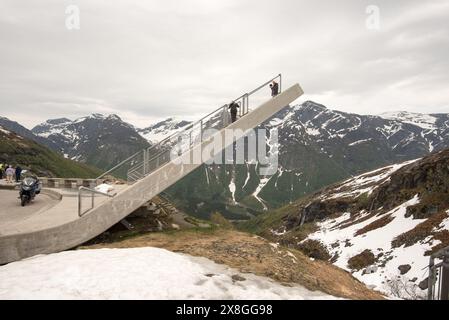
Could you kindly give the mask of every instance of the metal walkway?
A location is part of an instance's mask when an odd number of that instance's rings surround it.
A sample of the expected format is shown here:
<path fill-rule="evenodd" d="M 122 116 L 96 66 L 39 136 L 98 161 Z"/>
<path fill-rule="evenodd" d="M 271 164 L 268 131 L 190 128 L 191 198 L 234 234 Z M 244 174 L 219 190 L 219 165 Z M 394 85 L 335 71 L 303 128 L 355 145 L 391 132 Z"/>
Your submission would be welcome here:
<path fill-rule="evenodd" d="M 95 199 L 99 197 L 92 189 L 80 188 L 78 199 L 78 211 L 74 219 L 74 213 L 70 212 L 70 218 L 66 221 L 59 219 L 54 225 L 39 229 L 7 235 L 0 235 L 0 265 L 39 254 L 55 253 L 75 247 L 97 236 L 133 212 L 149 200 L 194 170 L 213 156 L 194 163 L 179 163 L 179 159 L 190 157 L 195 154 L 200 154 L 217 139 L 223 141 L 223 148 L 227 147 L 225 136 L 225 129 L 238 129 L 234 132 L 241 132 L 237 139 L 263 122 L 301 96 L 303 92 L 300 86 L 296 84 L 272 98 L 268 98 L 270 92 L 268 86 L 272 79 L 255 89 L 234 100 L 240 105 L 239 118 L 234 123 L 230 123 L 227 105 L 219 108 L 200 120 L 149 148 L 135 154 L 105 173 L 100 178 L 110 175 L 127 179 L 128 185 L 123 186 L 118 193 L 111 197 L 95 203 Z M 263 93 L 265 102 L 258 103 L 264 98 L 257 97 L 257 93 Z M 254 109 L 250 107 L 250 101 L 258 106 Z M 172 156 L 175 149 L 178 157 Z M 67 214 L 61 211 L 61 216 Z M 279 78 L 280 85 L 280 75 L 275 78 Z"/>

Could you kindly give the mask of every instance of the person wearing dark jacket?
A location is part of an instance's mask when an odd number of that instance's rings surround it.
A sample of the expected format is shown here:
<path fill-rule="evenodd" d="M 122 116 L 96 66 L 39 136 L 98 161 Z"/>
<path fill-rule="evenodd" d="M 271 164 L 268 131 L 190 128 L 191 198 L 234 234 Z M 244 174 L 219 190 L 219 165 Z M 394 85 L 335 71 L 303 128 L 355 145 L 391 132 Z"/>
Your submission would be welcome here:
<path fill-rule="evenodd" d="M 277 95 L 278 95 L 279 91 L 279 86 L 277 82 L 273 81 L 271 85 L 270 83 L 271 92 L 271 96 L 273 97 Z"/>
<path fill-rule="evenodd" d="M 232 123 L 236 121 L 237 115 L 237 108 L 241 108 L 240 107 L 237 103 L 236 104 L 233 100 L 229 105 L 228 109 L 230 109 L 230 111 Z"/>
<path fill-rule="evenodd" d="M 17 182 L 19 182 L 21 179 L 22 168 L 19 166 L 17 166 L 15 171 L 16 181 Z"/>

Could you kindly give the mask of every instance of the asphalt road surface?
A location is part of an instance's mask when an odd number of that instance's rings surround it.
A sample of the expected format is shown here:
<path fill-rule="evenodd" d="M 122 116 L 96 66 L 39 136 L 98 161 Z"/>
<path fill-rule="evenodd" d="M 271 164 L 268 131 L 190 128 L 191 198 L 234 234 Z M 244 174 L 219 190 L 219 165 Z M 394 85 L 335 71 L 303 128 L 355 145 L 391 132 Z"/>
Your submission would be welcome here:
<path fill-rule="evenodd" d="M 20 201 L 18 198 L 19 194 L 19 190 L 0 190 L 0 233 L 3 228 L 9 225 L 17 223 L 25 220 L 33 216 L 42 212 L 60 202 L 46 195 L 42 194 L 37 195 L 33 201 L 23 207 L 20 205 Z"/>

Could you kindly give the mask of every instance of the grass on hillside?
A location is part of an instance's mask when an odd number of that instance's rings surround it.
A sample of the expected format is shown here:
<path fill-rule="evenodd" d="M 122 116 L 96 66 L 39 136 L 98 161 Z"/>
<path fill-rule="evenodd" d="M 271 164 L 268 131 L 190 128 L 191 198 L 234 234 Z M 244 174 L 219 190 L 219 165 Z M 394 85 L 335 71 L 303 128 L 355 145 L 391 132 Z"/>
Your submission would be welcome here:
<path fill-rule="evenodd" d="M 0 163 L 6 163 L 14 166 L 19 165 L 24 169 L 29 169 L 37 175 L 53 177 L 70 178 L 94 178 L 102 173 L 99 169 L 67 159 L 46 147 L 40 145 L 35 142 L 18 136 L 12 133 L 0 132 Z"/>

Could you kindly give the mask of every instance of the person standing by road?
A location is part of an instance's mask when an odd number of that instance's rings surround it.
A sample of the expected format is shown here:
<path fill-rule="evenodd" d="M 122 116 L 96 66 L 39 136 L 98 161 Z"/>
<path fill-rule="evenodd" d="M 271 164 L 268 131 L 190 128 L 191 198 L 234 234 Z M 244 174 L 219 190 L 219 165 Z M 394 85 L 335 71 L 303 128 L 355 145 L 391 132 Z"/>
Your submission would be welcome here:
<path fill-rule="evenodd" d="M 15 170 L 11 167 L 13 166 L 8 166 L 8 168 L 6 170 L 6 182 L 9 183 L 13 183 L 13 177 L 15 173 Z"/>
<path fill-rule="evenodd" d="M 15 171 L 15 178 L 17 183 L 20 182 L 21 178 L 22 168 L 18 165 L 17 164 Z"/>
<path fill-rule="evenodd" d="M 230 111 L 232 123 L 236 121 L 237 115 L 237 108 L 241 108 L 240 107 L 235 101 L 232 101 L 229 105 L 228 109 L 230 109 Z"/>
<path fill-rule="evenodd" d="M 4 178 L 3 177 L 4 166 L 1 162 L 0 164 L 0 180 Z"/>

